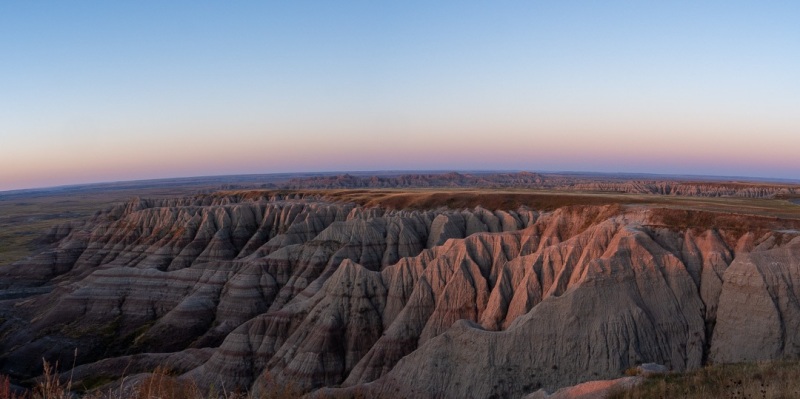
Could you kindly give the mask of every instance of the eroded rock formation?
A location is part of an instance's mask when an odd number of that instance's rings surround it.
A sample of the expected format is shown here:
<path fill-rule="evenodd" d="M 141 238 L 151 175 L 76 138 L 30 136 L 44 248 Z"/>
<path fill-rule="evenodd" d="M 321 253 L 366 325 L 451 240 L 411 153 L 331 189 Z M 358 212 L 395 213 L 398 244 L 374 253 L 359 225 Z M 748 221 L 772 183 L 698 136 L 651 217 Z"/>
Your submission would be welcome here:
<path fill-rule="evenodd" d="M 87 224 L 54 229 L 52 249 L 3 269 L 0 286 L 16 293 L 0 306 L 3 313 L 0 370 L 20 380 L 38 374 L 42 357 L 65 364 L 76 362 L 78 379 L 98 374 L 111 379 L 161 363 L 207 386 L 257 390 L 271 382 L 288 383 L 314 395 L 349 396 L 357 392 L 401 397 L 515 397 L 544 388 L 548 391 L 589 380 L 617 378 L 626 368 L 651 361 L 679 371 L 698 367 L 708 360 L 726 362 L 800 355 L 798 291 L 800 286 L 800 240 L 793 231 L 796 221 L 762 220 L 752 229 L 664 225 L 664 211 L 640 206 L 569 206 L 546 212 L 523 208 L 511 210 L 465 209 L 391 210 L 331 202 L 319 196 L 292 194 L 206 195 L 174 200 L 136 200 L 98 214 Z"/>

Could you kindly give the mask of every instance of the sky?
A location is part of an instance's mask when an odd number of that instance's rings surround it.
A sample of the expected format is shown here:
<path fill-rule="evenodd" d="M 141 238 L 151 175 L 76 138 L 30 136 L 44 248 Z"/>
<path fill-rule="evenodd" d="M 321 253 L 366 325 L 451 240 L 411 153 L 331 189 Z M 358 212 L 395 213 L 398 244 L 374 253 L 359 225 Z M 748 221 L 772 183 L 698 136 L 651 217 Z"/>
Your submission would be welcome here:
<path fill-rule="evenodd" d="M 98 182 L 172 177 L 283 172 L 393 170 L 513 170 L 619 172 L 739 176 L 800 179 L 800 1 L 304 1 L 278 2 L 144 1 L 11 1 L 0 2 L 0 190 Z"/>

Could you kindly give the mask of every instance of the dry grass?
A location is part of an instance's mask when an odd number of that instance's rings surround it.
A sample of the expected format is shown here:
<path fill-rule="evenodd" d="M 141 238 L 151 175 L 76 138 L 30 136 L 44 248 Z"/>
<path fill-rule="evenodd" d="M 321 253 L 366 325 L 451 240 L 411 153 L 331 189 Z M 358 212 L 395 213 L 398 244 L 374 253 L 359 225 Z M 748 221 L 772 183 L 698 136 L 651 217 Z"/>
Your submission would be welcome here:
<path fill-rule="evenodd" d="M 98 211 L 102 210 L 114 204 L 123 202 L 129 198 L 112 193 L 95 193 L 87 194 L 73 193 L 71 194 L 58 194 L 4 197 L 0 196 L 0 265 L 9 264 L 28 256 L 42 247 L 42 243 L 38 242 L 52 227 L 60 224 L 83 221 Z"/>
<path fill-rule="evenodd" d="M 10 380 L 7 376 L 0 376 L 0 399 L 23 399 L 24 397 L 17 394 L 12 390 Z"/>
<path fill-rule="evenodd" d="M 151 373 L 131 386 L 126 386 L 125 382 L 126 378 L 122 378 L 117 384 L 79 394 L 74 391 L 72 378 L 59 375 L 57 362 L 54 366 L 44 360 L 43 374 L 33 388 L 25 392 L 17 393 L 11 388 L 9 377 L 0 375 L 0 399 L 72 399 L 76 398 L 91 399 L 290 399 L 302 397 L 303 392 L 295 387 L 293 383 L 283 384 L 277 383 L 266 373 L 255 393 L 212 389 L 205 391 L 199 387 L 194 381 L 177 378 L 169 369 L 159 366 Z"/>
<path fill-rule="evenodd" d="M 285 384 L 280 384 L 274 380 L 268 371 L 266 371 L 258 382 L 258 386 L 257 399 L 276 399 L 299 398 L 304 393 L 290 382 Z"/>
<path fill-rule="evenodd" d="M 793 219 L 782 219 L 777 217 L 721 212 L 698 210 L 672 209 L 667 208 L 658 208 L 651 211 L 653 223 L 680 230 L 693 229 L 705 230 L 713 228 L 736 232 L 751 232 L 756 233 L 767 230 L 795 228 L 800 227 L 800 221 Z"/>
<path fill-rule="evenodd" d="M 473 208 L 479 206 L 492 210 L 514 210 L 522 206 L 540 210 L 552 210 L 567 206 L 576 206 L 648 203 L 646 199 L 628 195 L 613 195 L 525 189 L 440 189 L 357 189 L 307 190 L 272 190 L 224 191 L 211 194 L 216 196 L 234 195 L 244 199 L 257 199 L 265 196 L 298 194 L 317 197 L 336 202 L 350 202 L 366 207 L 380 207 L 388 209 L 410 209 L 415 210 L 434 209 L 442 207 L 457 209 Z"/>
<path fill-rule="evenodd" d="M 367 207 L 377 206 L 392 209 L 432 209 L 440 207 L 455 209 L 474 208 L 478 206 L 492 210 L 515 210 L 522 206 L 534 209 L 548 211 L 567 206 L 581 206 L 619 204 L 625 201 L 621 198 L 590 195 L 578 195 L 562 193 L 543 193 L 498 191 L 483 190 L 479 191 L 398 192 L 355 193 L 341 192 L 328 194 L 329 197 L 354 202 Z M 634 203 L 639 202 L 635 199 L 630 200 Z"/>
<path fill-rule="evenodd" d="M 639 386 L 625 390 L 612 391 L 607 397 L 611 399 L 680 398 L 696 399 L 707 398 L 758 398 L 767 399 L 800 398 L 800 361 L 774 361 L 768 362 L 749 363 L 709 366 L 692 372 L 650 376 Z M 303 393 L 291 384 L 278 384 L 266 373 L 262 379 L 256 393 L 216 391 L 202 391 L 194 382 L 175 378 L 167 368 L 159 367 L 131 388 L 124 388 L 121 382 L 119 389 L 97 390 L 84 394 L 81 398 L 88 399 L 277 399 L 299 398 Z M 72 384 L 71 379 L 60 379 L 56 369 L 45 362 L 44 373 L 35 387 L 26 393 L 16 395 L 11 388 L 8 378 L 0 376 L 0 399 L 70 399 L 80 397 L 71 392 Z M 367 397 L 359 390 L 347 396 Z"/>
<path fill-rule="evenodd" d="M 0 265 L 11 263 L 27 256 L 37 249 L 36 241 L 53 226 L 63 223 L 82 219 L 91 215 L 96 211 L 104 206 L 103 202 L 89 201 L 84 202 L 64 200 L 53 199 L 34 199 L 22 201 L 0 201 Z"/>
<path fill-rule="evenodd" d="M 58 362 L 52 367 L 47 361 L 43 361 L 43 366 L 44 372 L 42 376 L 42 379 L 33 390 L 33 399 L 55 399 L 68 398 L 72 389 L 72 378 L 70 378 L 65 381 L 61 379 L 57 371 L 58 367 Z"/>
<path fill-rule="evenodd" d="M 792 398 L 800 398 L 800 361 L 776 361 L 772 362 L 746 363 L 714 366 L 709 366 L 692 372 L 671 374 L 649 377 L 640 385 L 628 390 L 613 392 L 607 397 L 610 399 L 678 398 L 698 399 L 713 398 L 761 398 L 765 399 Z"/>
<path fill-rule="evenodd" d="M 171 375 L 168 369 L 159 366 L 154 372 L 137 385 L 129 395 L 129 399 L 149 399 L 153 398 L 168 399 L 199 398 L 203 396 L 195 383 L 178 379 Z"/>
<path fill-rule="evenodd" d="M 37 241 L 52 227 L 60 224 L 85 220 L 95 213 L 115 204 L 123 203 L 137 196 L 152 198 L 163 197 L 178 197 L 195 194 L 198 190 L 207 187 L 198 185 L 148 186 L 146 182 L 135 182 L 122 189 L 110 184 L 103 186 L 80 188 L 81 187 L 24 192 L 0 192 L 0 265 L 9 264 L 28 256 L 42 248 Z"/>

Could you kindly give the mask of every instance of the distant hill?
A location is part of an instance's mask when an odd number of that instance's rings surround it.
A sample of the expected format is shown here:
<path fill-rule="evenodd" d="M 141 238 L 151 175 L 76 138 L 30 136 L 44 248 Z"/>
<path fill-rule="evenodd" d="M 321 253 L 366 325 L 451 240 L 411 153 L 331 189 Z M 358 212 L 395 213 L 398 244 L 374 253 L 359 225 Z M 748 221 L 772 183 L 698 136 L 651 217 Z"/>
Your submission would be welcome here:
<path fill-rule="evenodd" d="M 606 192 L 636 194 L 648 194 L 711 197 L 729 197 L 772 198 L 778 196 L 792 196 L 800 194 L 800 185 L 787 183 L 748 181 L 734 181 L 723 178 L 703 180 L 652 176 L 645 178 L 639 175 L 569 174 L 548 174 L 527 172 L 505 173 L 451 173 L 406 174 L 391 176 L 372 175 L 368 176 L 360 176 L 345 174 L 293 178 L 276 186 L 288 189 L 418 188 L 449 188 L 462 187 L 485 188 L 520 188 L 558 190 L 588 192 Z"/>

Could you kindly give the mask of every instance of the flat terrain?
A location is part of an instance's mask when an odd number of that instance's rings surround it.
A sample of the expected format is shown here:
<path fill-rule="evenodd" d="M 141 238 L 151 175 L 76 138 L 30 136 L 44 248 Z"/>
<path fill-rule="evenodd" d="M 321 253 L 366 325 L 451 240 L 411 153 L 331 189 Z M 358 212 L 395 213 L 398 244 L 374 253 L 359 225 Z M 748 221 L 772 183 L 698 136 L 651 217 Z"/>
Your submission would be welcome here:
<path fill-rule="evenodd" d="M 689 372 L 659 375 L 648 378 L 640 385 L 634 388 L 611 393 L 607 398 L 614 399 L 634 399 L 675 397 L 690 398 L 800 398 L 800 363 L 796 360 L 785 360 L 730 364 L 711 366 Z"/>
<path fill-rule="evenodd" d="M 111 204 L 119 201 L 119 199 L 106 195 L 82 196 L 69 196 L 65 197 L 60 195 L 29 198 L 19 198 L 8 200 L 0 200 L 0 265 L 12 263 L 29 255 L 37 249 L 37 241 L 53 226 L 63 223 L 82 220 L 90 216 L 99 209 L 103 209 Z"/>
<path fill-rule="evenodd" d="M 50 190 L 31 190 L 15 192 L 0 193 L 0 265 L 12 263 L 32 254 L 41 248 L 40 238 L 53 227 L 60 224 L 85 220 L 97 212 L 113 205 L 127 201 L 136 196 L 152 198 L 161 197 L 180 197 L 193 194 L 211 187 L 190 185 L 164 186 L 149 186 L 144 184 L 138 187 L 116 188 L 112 186 L 95 186 Z"/>
<path fill-rule="evenodd" d="M 453 208 L 467 208 L 479 205 L 491 209 L 512 209 L 524 205 L 533 209 L 552 210 L 562 206 L 618 204 L 623 205 L 648 205 L 676 209 L 721 212 L 791 219 L 800 219 L 800 205 L 797 200 L 727 197 L 716 198 L 668 196 L 641 194 L 620 194 L 589 192 L 572 192 L 553 190 L 504 189 L 500 190 L 486 189 L 475 190 L 465 189 L 405 189 L 401 190 L 355 190 L 307 191 L 343 201 L 350 201 L 366 206 L 379 206 L 397 209 L 424 209 L 442 206 Z"/>

